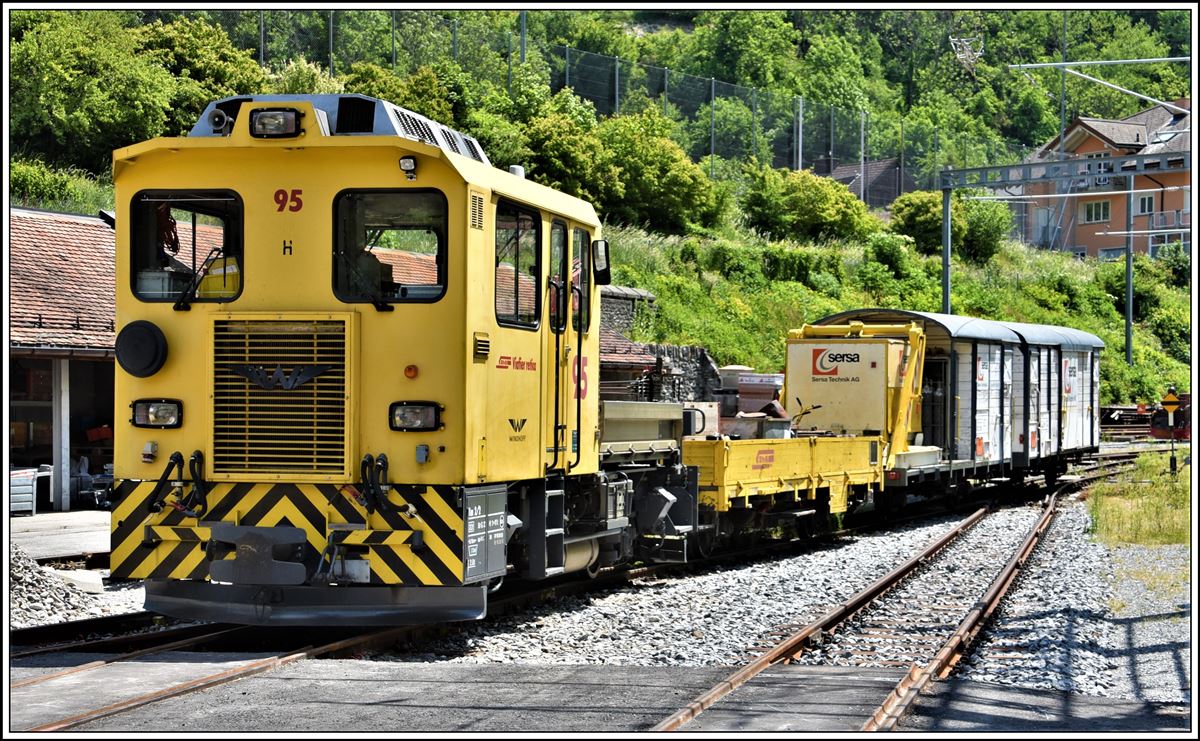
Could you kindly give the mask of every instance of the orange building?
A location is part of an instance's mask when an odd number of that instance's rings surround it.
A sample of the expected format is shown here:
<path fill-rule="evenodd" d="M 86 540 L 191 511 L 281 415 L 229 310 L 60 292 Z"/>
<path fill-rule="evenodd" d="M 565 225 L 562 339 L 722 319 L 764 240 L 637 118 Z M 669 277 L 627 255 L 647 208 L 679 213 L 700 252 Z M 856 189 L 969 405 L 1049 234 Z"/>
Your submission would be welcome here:
<path fill-rule="evenodd" d="M 1132 227 L 1127 220 L 1131 176 L 1112 171 L 1112 166 L 1100 161 L 1083 169 L 1084 175 L 1059 186 L 1057 192 L 1071 197 L 1037 198 L 1056 193 L 1054 184 L 1027 185 L 1025 194 L 1033 197 L 1026 226 L 1026 241 L 1035 245 L 1111 260 L 1124 256 L 1127 235 L 1104 233 L 1133 231 L 1133 251 L 1156 256 L 1161 246 L 1179 240 L 1190 255 L 1191 235 L 1191 169 L 1158 174 L 1142 172 L 1132 176 Z M 1181 113 L 1160 105 L 1119 120 L 1079 117 L 1066 128 L 1063 149 L 1064 158 L 1084 160 L 1123 155 L 1168 155 L 1167 163 L 1174 168 L 1186 159 L 1190 162 L 1190 98 L 1172 102 L 1189 113 Z M 1039 150 L 1037 162 L 1060 160 L 1058 136 Z"/>

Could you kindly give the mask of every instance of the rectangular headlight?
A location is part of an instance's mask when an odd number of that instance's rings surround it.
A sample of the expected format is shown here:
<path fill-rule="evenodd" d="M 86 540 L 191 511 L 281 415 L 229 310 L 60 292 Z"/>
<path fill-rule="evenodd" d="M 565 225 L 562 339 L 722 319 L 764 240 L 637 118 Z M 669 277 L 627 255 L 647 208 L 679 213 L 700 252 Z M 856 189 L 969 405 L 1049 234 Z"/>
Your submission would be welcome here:
<path fill-rule="evenodd" d="M 295 137 L 302 133 L 300 126 L 300 121 L 302 114 L 299 110 L 290 108 L 280 109 L 261 109 L 251 112 L 250 132 L 252 136 L 260 138 L 272 138 Z"/>
<path fill-rule="evenodd" d="M 390 429 L 397 431 L 421 431 L 436 430 L 442 427 L 440 416 L 441 408 L 440 404 L 429 402 L 396 402 L 391 405 L 389 413 Z"/>
<path fill-rule="evenodd" d="M 182 404 L 180 400 L 160 399 L 135 400 L 132 405 L 133 413 L 131 423 L 136 427 L 161 428 L 178 428 L 182 422 Z"/>

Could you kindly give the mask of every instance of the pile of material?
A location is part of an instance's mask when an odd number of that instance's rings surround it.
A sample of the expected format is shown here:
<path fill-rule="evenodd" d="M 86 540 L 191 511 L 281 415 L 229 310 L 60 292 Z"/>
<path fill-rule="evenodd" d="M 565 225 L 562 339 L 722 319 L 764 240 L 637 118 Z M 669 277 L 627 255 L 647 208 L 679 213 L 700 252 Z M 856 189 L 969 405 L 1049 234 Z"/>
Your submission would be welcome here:
<path fill-rule="evenodd" d="M 10 628 L 21 628 L 99 616 L 107 612 L 97 598 L 68 583 L 47 569 L 40 566 L 18 544 L 10 543 Z"/>

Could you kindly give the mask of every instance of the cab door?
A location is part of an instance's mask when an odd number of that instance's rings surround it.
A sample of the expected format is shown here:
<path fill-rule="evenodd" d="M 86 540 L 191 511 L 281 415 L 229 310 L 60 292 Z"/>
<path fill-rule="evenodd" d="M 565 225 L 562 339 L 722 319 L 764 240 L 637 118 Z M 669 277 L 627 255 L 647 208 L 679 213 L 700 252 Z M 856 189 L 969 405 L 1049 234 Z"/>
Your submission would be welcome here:
<path fill-rule="evenodd" d="M 559 219 L 552 219 L 549 231 L 549 260 L 546 272 L 545 299 L 548 331 L 542 334 L 546 342 L 543 352 L 544 381 L 546 385 L 545 438 L 545 468 L 547 472 L 564 471 L 568 464 L 568 442 L 573 406 L 570 402 L 571 397 L 572 361 L 578 347 L 569 319 L 573 285 L 568 224 Z"/>
<path fill-rule="evenodd" d="M 495 227 L 494 296 L 495 330 L 490 345 L 486 431 L 485 475 L 487 481 L 510 481 L 538 478 L 544 475 L 544 408 L 543 362 L 544 332 L 542 302 L 544 227 L 541 216 L 535 209 L 500 199 L 496 206 Z"/>

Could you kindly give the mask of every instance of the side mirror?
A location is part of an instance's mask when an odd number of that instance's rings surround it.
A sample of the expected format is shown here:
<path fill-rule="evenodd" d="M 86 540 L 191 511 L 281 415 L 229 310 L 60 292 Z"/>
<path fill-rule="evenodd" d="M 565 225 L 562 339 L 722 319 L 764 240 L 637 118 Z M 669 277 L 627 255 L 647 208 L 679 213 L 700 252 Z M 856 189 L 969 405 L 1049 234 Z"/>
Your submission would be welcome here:
<path fill-rule="evenodd" d="M 611 274 L 609 262 L 609 246 L 607 240 L 600 239 L 592 241 L 593 272 L 595 285 L 607 285 L 611 284 Z"/>

